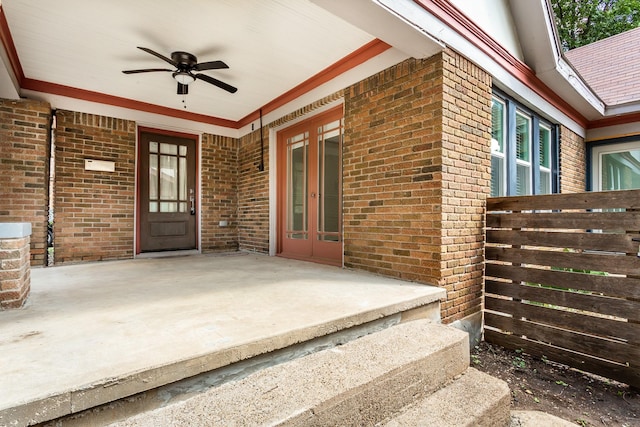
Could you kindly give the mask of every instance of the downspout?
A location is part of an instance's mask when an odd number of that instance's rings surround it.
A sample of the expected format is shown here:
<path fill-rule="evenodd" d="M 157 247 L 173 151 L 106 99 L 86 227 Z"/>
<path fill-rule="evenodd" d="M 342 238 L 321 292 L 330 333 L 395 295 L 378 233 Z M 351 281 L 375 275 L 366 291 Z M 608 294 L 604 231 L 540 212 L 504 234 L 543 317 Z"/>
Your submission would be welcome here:
<path fill-rule="evenodd" d="M 49 266 L 54 264 L 54 235 L 53 231 L 54 213 L 55 187 L 55 141 L 57 125 L 57 120 L 56 109 L 52 109 L 50 124 L 48 131 L 49 146 L 48 155 L 49 174 L 47 183 L 49 191 L 47 204 L 48 208 L 47 225 L 47 234 L 46 257 L 45 266 Z"/>

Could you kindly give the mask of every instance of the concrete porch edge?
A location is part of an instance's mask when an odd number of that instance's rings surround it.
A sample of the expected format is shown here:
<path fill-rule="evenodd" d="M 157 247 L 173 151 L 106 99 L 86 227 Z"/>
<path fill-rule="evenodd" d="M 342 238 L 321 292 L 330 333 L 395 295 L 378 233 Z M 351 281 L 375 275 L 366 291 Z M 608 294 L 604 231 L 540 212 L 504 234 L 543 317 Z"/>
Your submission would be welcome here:
<path fill-rule="evenodd" d="M 245 263 L 268 263 L 279 280 L 301 281 L 300 285 L 295 287 L 301 294 L 306 291 L 303 280 L 296 276 L 297 268 L 301 268 L 317 281 L 318 276 L 327 275 L 329 281 L 318 286 L 335 287 L 340 279 L 350 281 L 357 277 L 359 284 L 349 282 L 341 286 L 364 286 L 361 290 L 366 290 L 366 280 L 386 286 L 372 289 L 380 292 L 381 301 L 377 302 L 374 307 L 358 307 L 360 294 L 350 296 L 356 304 L 340 315 L 319 313 L 313 323 L 303 323 L 280 333 L 262 333 L 258 339 L 249 339 L 209 351 L 200 351 L 167 363 L 151 364 L 144 368 L 112 375 L 80 384 L 22 402 L 0 402 L 0 424 L 9 424 L 18 420 L 23 424 L 42 422 L 72 414 L 119 399 L 152 389 L 254 357 L 391 316 L 398 315 L 407 319 L 425 317 L 437 322 L 439 318 L 439 301 L 447 296 L 444 289 L 423 285 L 418 285 L 358 272 L 256 255 L 233 257 L 202 256 L 182 258 L 186 268 L 197 269 L 201 272 L 207 267 L 194 263 L 194 258 L 207 263 L 230 262 L 233 273 Z M 411 291 L 405 296 L 387 296 L 390 302 L 382 301 L 388 285 Z M 298 310 L 313 310 L 313 306 L 290 308 L 284 300 L 283 309 L 290 309 L 291 324 L 303 316 Z M 174 263 L 179 266 L 179 259 L 142 260 L 148 263 Z M 428 311 L 421 308 L 435 303 L 436 310 Z M 27 310 L 38 304 L 37 296 L 31 302 Z M 314 295 L 309 294 L 309 304 L 313 303 Z M 268 277 L 264 276 L 265 286 L 269 286 Z M 81 266 L 75 265 L 72 269 L 81 270 Z M 112 262 L 114 267 L 121 262 Z M 258 292 L 260 288 L 249 288 Z M 268 300 L 268 304 L 278 304 Z"/>

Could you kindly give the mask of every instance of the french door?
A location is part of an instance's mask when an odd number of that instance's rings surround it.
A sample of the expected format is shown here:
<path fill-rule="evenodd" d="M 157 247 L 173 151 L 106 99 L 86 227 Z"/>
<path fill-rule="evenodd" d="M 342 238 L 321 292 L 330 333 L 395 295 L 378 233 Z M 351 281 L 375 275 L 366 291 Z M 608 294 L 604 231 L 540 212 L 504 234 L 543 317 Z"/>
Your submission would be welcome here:
<path fill-rule="evenodd" d="M 139 195 L 138 252 L 196 249 L 196 139 L 168 134 L 155 133 L 141 130 L 139 136 Z"/>
<path fill-rule="evenodd" d="M 342 165 L 342 139 L 343 131 L 342 106 L 295 125 L 278 133 L 278 255 L 288 257 L 338 265 L 342 265 L 342 181 L 341 177 Z"/>

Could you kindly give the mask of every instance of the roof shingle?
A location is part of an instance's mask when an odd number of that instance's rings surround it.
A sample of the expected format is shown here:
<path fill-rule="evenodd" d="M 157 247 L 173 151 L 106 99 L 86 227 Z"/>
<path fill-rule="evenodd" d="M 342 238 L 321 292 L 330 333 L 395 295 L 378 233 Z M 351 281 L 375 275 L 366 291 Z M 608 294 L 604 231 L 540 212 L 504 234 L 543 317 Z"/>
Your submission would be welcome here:
<path fill-rule="evenodd" d="M 565 56 L 587 83 L 591 87 L 607 106 L 617 105 L 640 100 L 640 27 L 566 52 Z"/>

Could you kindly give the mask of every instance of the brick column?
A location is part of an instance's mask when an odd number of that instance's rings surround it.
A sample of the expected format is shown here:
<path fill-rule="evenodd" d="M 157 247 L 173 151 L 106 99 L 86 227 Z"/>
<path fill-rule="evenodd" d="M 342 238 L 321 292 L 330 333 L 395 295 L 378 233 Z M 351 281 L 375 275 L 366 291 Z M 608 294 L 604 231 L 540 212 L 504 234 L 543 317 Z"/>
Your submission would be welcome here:
<path fill-rule="evenodd" d="M 30 247 L 31 223 L 0 223 L 0 309 L 15 308 L 21 307 L 25 302 L 29 294 L 30 288 Z"/>

